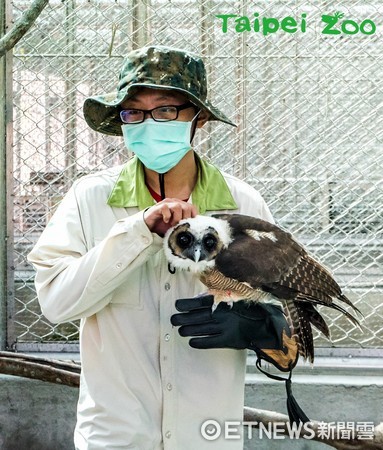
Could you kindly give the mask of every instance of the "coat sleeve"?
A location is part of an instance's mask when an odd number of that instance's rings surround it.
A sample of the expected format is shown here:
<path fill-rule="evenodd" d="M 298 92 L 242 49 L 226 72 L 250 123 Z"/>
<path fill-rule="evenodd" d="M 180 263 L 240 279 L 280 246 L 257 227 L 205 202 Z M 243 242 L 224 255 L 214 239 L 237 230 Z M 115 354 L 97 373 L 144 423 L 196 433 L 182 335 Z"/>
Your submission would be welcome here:
<path fill-rule="evenodd" d="M 124 219 L 117 221 L 103 240 L 92 248 L 88 250 L 75 190 L 73 186 L 63 200 L 27 259 L 33 264 L 36 270 L 35 284 L 42 312 L 53 323 L 69 321 L 89 316 L 99 311 L 110 302 L 112 292 L 136 269 L 161 249 L 162 239 L 148 229 L 144 221 L 142 211 Z"/>

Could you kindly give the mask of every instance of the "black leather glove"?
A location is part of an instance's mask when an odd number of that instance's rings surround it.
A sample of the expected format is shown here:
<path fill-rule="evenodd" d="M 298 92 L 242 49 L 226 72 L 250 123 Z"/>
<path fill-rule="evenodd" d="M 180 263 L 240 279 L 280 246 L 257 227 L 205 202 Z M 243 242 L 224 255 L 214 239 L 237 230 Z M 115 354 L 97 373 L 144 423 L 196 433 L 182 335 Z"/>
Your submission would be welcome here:
<path fill-rule="evenodd" d="M 289 327 L 282 311 L 279 307 L 269 304 L 241 301 L 234 302 L 232 307 L 221 301 L 213 313 L 211 309 L 215 298 L 211 295 L 198 296 L 200 297 L 176 300 L 176 309 L 182 313 L 173 315 L 170 322 L 175 326 L 180 326 L 179 331 L 180 336 L 191 336 L 189 343 L 191 347 L 201 349 L 222 348 L 245 349 L 251 349 L 257 352 L 258 357 L 267 360 L 276 366 L 279 370 L 286 371 L 290 370 L 295 366 L 298 356 L 298 348 L 295 340 L 291 338 Z"/>
<path fill-rule="evenodd" d="M 291 423 L 308 422 L 309 419 L 300 407 L 292 394 L 292 387 L 291 376 L 298 359 L 298 344 L 291 335 L 289 327 L 282 311 L 279 307 L 269 304 L 244 301 L 234 302 L 232 308 L 224 302 L 219 303 L 216 310 L 212 313 L 212 306 L 215 298 L 211 295 L 198 296 L 200 297 L 176 300 L 176 308 L 181 313 L 171 316 L 171 323 L 175 326 L 180 326 L 179 331 L 180 336 L 191 336 L 189 343 L 191 347 L 199 349 L 218 348 L 251 349 L 255 351 L 257 355 L 256 367 L 269 377 L 278 380 L 285 381 L 287 396 L 287 409 Z M 283 378 L 264 371 L 261 367 L 261 360 L 265 360 L 284 372 L 290 372 L 289 378 Z"/>

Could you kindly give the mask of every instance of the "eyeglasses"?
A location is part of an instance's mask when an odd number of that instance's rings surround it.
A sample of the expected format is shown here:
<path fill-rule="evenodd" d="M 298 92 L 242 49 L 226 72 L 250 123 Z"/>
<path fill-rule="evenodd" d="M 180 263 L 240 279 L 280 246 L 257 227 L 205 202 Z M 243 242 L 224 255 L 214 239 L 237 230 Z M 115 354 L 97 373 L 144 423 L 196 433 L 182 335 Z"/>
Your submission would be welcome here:
<path fill-rule="evenodd" d="M 160 122 L 172 121 L 178 119 L 179 111 L 195 106 L 190 102 L 177 106 L 162 106 L 154 108 L 150 110 L 134 109 L 126 109 L 120 111 L 120 117 L 123 123 L 128 124 L 135 124 L 143 122 L 146 114 L 150 114 L 153 120 Z"/>

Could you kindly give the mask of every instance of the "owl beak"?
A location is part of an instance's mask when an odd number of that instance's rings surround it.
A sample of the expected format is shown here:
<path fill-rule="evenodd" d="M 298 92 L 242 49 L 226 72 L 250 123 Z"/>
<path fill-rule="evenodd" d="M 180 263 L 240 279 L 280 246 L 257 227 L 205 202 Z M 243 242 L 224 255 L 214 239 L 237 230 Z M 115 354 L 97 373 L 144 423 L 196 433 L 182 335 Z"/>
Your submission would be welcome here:
<path fill-rule="evenodd" d="M 199 261 L 201 256 L 201 252 L 200 248 L 196 248 L 194 251 L 194 261 L 197 262 Z"/>

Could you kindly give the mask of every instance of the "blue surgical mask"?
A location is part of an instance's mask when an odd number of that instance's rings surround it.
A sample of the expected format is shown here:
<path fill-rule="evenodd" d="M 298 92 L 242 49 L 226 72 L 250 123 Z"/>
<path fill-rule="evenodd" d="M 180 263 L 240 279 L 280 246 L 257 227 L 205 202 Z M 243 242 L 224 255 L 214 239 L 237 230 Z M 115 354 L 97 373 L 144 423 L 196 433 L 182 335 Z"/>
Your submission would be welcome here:
<path fill-rule="evenodd" d="M 191 128 L 194 118 L 193 120 L 185 122 L 179 121 L 157 122 L 152 119 L 147 119 L 143 122 L 138 124 L 125 124 L 121 126 L 125 144 L 129 151 L 134 152 L 140 161 L 149 169 L 161 174 L 167 172 L 179 163 L 179 162 L 191 148 L 190 140 L 191 138 Z"/>

